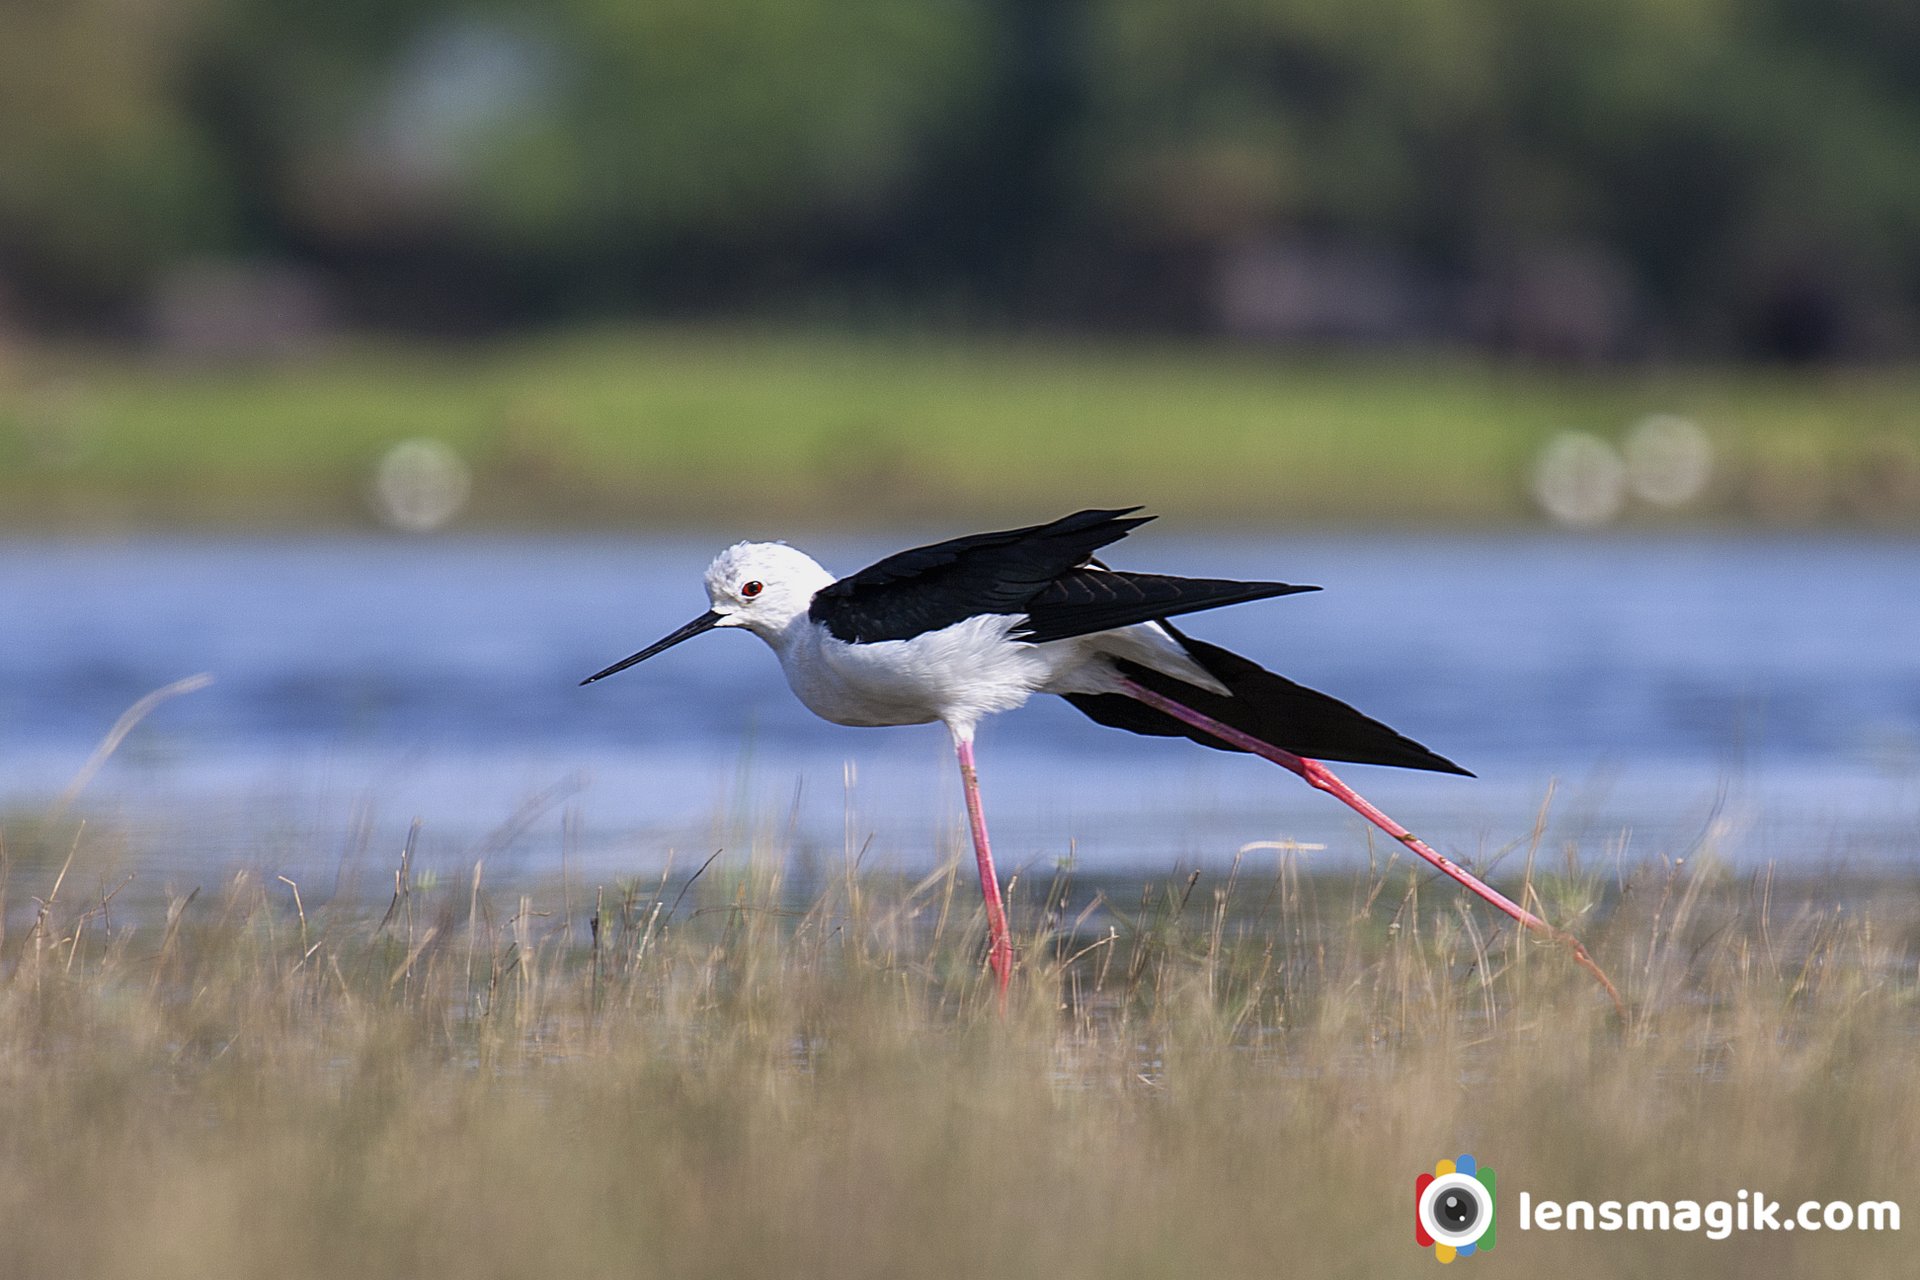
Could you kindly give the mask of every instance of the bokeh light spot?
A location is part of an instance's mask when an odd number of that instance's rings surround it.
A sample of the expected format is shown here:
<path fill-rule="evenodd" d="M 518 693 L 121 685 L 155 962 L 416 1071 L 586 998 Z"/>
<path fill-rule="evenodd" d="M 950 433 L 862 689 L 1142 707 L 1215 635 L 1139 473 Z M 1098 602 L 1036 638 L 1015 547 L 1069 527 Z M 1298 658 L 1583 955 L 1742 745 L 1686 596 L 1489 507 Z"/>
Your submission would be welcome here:
<path fill-rule="evenodd" d="M 429 438 L 414 438 L 396 444 L 379 460 L 371 493 L 375 513 L 387 526 L 411 532 L 428 532 L 443 526 L 462 511 L 471 493 L 471 473 L 465 461 L 445 442 Z"/>
<path fill-rule="evenodd" d="M 1621 515 L 1627 495 L 1627 466 L 1618 451 L 1605 440 L 1587 433 L 1567 431 L 1556 435 L 1539 455 L 1533 471 L 1532 492 L 1541 509 L 1556 522 L 1570 527 L 1589 528 L 1605 525 Z"/>
<path fill-rule="evenodd" d="M 1706 490 L 1714 472 L 1714 449 L 1708 433 L 1694 420 L 1671 414 L 1654 414 L 1643 419 L 1630 430 L 1623 446 L 1628 480 L 1634 496 L 1661 508 L 1680 508 L 1697 501 Z"/>

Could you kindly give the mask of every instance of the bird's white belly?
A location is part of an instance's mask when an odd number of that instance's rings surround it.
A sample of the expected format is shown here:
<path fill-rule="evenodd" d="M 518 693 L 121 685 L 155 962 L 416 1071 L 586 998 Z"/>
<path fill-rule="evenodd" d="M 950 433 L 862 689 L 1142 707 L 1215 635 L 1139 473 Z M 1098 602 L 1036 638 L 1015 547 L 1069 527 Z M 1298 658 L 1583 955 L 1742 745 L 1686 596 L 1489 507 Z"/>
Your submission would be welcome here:
<path fill-rule="evenodd" d="M 1017 618 L 989 614 L 905 640 L 852 644 L 836 640 L 819 628 L 807 627 L 779 652 L 790 687 L 808 708 L 831 722 L 856 726 L 904 725 L 940 720 L 970 726 L 984 715 L 1015 708 L 1050 681 L 1063 656 L 1058 645 L 1030 645 L 1006 639 Z"/>

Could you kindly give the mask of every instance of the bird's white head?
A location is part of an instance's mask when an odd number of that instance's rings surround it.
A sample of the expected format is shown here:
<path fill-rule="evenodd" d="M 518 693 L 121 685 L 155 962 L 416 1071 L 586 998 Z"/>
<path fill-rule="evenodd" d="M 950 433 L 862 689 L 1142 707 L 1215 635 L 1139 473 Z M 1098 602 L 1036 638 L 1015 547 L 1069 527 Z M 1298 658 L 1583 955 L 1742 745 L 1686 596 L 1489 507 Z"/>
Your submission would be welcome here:
<path fill-rule="evenodd" d="M 703 632 L 720 627 L 743 627 L 779 648 L 792 625 L 805 618 L 815 593 L 833 581 L 833 575 L 804 553 L 781 543 L 739 543 L 723 551 L 710 565 L 704 579 L 711 610 L 648 647 L 586 679 L 583 684 L 612 675 Z"/>
<path fill-rule="evenodd" d="M 741 542 L 721 552 L 706 570 L 705 587 L 713 612 L 720 616 L 715 625 L 744 627 L 771 641 L 777 639 L 794 621 L 805 616 L 815 593 L 835 580 L 833 575 L 806 554 L 784 543 Z"/>

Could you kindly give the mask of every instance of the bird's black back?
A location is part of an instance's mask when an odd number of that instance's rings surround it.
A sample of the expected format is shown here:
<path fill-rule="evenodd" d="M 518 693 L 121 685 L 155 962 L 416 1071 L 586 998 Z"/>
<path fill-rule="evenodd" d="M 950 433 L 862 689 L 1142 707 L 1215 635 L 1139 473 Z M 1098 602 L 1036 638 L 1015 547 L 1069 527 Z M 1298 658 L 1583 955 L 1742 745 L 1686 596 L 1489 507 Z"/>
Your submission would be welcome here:
<path fill-rule="evenodd" d="M 808 616 L 836 638 L 853 644 L 907 639 L 985 614 L 1026 616 L 1012 638 L 1037 644 L 1234 603 L 1315 589 L 1283 583 L 1247 582 L 1122 573 L 1091 566 L 1093 553 L 1153 518 L 1133 516 L 1134 508 L 1084 510 L 1046 524 L 973 535 L 897 553 L 820 590 L 811 603 Z"/>

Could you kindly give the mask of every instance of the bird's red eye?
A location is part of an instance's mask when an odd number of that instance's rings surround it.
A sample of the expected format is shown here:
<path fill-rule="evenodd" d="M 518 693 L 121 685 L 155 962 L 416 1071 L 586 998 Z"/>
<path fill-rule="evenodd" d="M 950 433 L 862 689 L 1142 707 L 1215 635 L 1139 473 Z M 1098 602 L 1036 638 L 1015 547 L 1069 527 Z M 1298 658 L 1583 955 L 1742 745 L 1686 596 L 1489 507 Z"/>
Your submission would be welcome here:
<path fill-rule="evenodd" d="M 743 584 L 740 590 L 742 597 L 750 599 L 759 595 L 764 589 L 764 584 L 756 579 Z"/>

